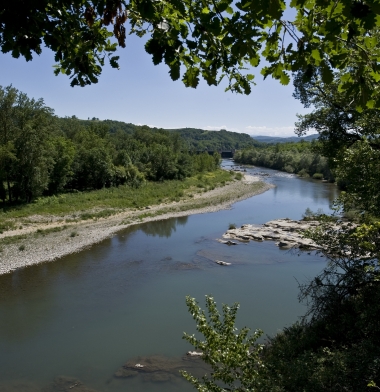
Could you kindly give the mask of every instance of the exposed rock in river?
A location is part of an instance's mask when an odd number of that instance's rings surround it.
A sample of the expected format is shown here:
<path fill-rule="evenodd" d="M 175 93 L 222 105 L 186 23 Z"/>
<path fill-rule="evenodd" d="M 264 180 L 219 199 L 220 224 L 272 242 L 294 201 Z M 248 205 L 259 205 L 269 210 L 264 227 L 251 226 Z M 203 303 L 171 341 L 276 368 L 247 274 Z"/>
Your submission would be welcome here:
<path fill-rule="evenodd" d="M 209 369 L 201 359 L 201 353 L 190 352 L 192 354 L 187 354 L 181 358 L 174 358 L 157 355 L 147 356 L 141 356 L 133 358 L 128 361 L 119 369 L 115 372 L 114 376 L 118 378 L 127 378 L 142 375 L 145 380 L 154 381 L 171 381 L 180 376 L 179 370 L 185 370 L 190 372 L 197 377 L 201 377 L 210 371 Z"/>
<path fill-rule="evenodd" d="M 216 263 L 223 266 L 228 266 L 232 264 L 230 263 L 218 260 L 215 260 L 215 264 Z"/>
<path fill-rule="evenodd" d="M 222 243 L 223 244 L 230 245 L 228 246 L 233 245 L 237 245 L 237 243 L 233 241 L 227 240 L 227 241 L 219 239 L 218 238 L 218 242 Z"/>
<path fill-rule="evenodd" d="M 53 383 L 47 387 L 42 389 L 42 392 L 97 392 L 97 391 L 84 385 L 81 381 L 74 378 L 67 377 L 61 376 L 54 379 Z"/>
<path fill-rule="evenodd" d="M 203 354 L 203 352 L 192 351 L 188 351 L 186 354 L 186 355 L 194 357 L 201 357 Z"/>
<path fill-rule="evenodd" d="M 296 221 L 286 218 L 270 221 L 262 225 L 256 225 L 246 224 L 238 228 L 229 230 L 222 236 L 226 239 L 235 239 L 241 241 L 257 240 L 255 241 L 274 240 L 279 242 L 275 243 L 281 248 L 286 249 L 294 248 L 307 249 L 319 249 L 319 246 L 315 244 L 312 240 L 303 237 L 303 232 L 308 229 L 319 225 L 319 221 Z"/>

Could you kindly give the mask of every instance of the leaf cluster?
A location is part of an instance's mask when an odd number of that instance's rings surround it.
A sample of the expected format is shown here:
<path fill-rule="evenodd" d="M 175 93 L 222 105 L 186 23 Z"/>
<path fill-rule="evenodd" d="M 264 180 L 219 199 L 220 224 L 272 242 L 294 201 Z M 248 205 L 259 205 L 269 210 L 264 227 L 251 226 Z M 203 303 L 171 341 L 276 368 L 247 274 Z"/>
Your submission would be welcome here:
<path fill-rule="evenodd" d="M 262 363 L 260 356 L 263 346 L 257 343 L 257 339 L 262 335 L 262 331 L 257 330 L 249 337 L 249 329 L 245 327 L 238 331 L 235 325 L 236 314 L 239 307 L 236 303 L 230 307 L 223 304 L 222 315 L 218 311 L 215 301 L 211 296 L 206 296 L 207 315 L 198 305 L 194 298 L 186 297 L 186 304 L 196 323 L 198 332 L 203 335 L 204 340 L 197 339 L 194 335 L 184 334 L 183 338 L 203 353 L 202 360 L 211 367 L 212 371 L 210 375 L 205 375 L 201 381 L 184 370 L 181 374 L 199 391 L 205 392 L 210 391 L 252 391 L 259 382 L 258 376 Z"/>

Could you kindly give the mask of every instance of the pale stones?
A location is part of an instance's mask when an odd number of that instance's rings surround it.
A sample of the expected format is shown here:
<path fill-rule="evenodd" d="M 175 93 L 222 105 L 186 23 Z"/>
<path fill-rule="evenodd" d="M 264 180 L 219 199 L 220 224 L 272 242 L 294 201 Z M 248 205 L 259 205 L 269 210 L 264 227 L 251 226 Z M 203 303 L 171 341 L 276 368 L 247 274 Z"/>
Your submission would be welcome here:
<path fill-rule="evenodd" d="M 203 352 L 191 351 L 189 351 L 185 354 L 192 357 L 201 357 L 203 354 Z"/>
<path fill-rule="evenodd" d="M 303 232 L 311 228 L 319 226 L 319 222 L 315 221 L 297 221 L 284 218 L 270 221 L 262 225 L 243 224 L 240 228 L 228 230 L 223 236 L 226 239 L 234 239 L 245 242 L 251 240 L 261 241 L 266 240 L 275 240 L 280 248 L 285 249 L 295 248 L 306 249 L 320 249 L 312 240 L 303 237 Z"/>
<path fill-rule="evenodd" d="M 180 370 L 186 370 L 197 376 L 201 377 L 207 373 L 208 373 L 209 369 L 201 359 L 202 353 L 195 352 L 191 352 L 191 354 L 188 353 L 181 358 L 174 358 L 157 355 L 147 356 L 139 356 L 128 361 L 119 369 L 113 375 L 118 378 L 127 378 L 139 375 L 143 376 L 144 380 L 156 382 L 166 382 L 173 381 L 176 377 L 180 377 Z M 136 368 L 136 364 L 141 365 Z"/>
<path fill-rule="evenodd" d="M 229 266 L 232 264 L 230 263 L 218 260 L 215 260 L 215 264 L 216 263 L 223 266 Z"/>
<path fill-rule="evenodd" d="M 236 242 L 228 240 L 227 241 L 220 239 L 217 240 L 217 241 L 223 244 L 230 245 L 228 246 L 233 245 L 239 245 Z"/>

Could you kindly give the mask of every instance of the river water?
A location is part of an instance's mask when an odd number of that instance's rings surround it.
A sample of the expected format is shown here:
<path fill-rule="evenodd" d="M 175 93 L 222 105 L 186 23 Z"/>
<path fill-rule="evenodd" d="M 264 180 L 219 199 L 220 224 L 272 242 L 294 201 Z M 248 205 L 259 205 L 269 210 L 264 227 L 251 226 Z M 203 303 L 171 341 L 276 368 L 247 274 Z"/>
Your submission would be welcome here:
<path fill-rule="evenodd" d="M 0 391 L 37 391 L 48 386 L 57 375 L 79 379 L 90 388 L 100 391 L 120 392 L 141 391 L 192 391 L 191 387 L 178 377 L 165 382 L 141 376 L 123 379 L 115 378 L 113 373 L 128 360 L 137 356 L 161 355 L 178 358 L 191 348 L 181 337 L 183 332 L 195 333 L 195 325 L 185 306 L 185 296 L 190 295 L 197 298 L 203 307 L 205 294 L 212 294 L 219 304 L 239 302 L 241 306 L 237 320 L 238 327 L 260 328 L 270 335 L 297 320 L 306 310 L 297 300 L 298 289 L 297 280 L 302 282 L 315 275 L 324 267 L 325 259 L 313 253 L 280 250 L 273 242 L 250 242 L 231 247 L 216 242 L 228 228 L 229 224 L 261 223 L 278 218 L 300 219 L 307 208 L 329 210 L 337 191 L 334 185 L 262 168 L 246 168 L 249 174 L 265 174 L 264 180 L 273 183 L 276 187 L 262 194 L 234 204 L 229 210 L 137 225 L 80 253 L 68 256 L 56 262 L 29 267 L 0 277 Z M 231 267 L 223 267 L 212 263 L 216 259 L 233 262 Z M 234 165 L 229 161 L 223 161 L 224 166 Z"/>

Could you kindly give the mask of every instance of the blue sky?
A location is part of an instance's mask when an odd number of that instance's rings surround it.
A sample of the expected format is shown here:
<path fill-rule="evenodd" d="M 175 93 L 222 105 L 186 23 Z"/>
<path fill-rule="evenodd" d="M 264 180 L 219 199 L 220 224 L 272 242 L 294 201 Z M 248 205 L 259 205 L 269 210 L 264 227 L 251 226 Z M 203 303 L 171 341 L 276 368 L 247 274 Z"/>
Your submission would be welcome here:
<path fill-rule="evenodd" d="M 172 82 L 168 74 L 168 68 L 164 65 L 154 66 L 149 55 L 145 53 L 143 40 L 134 36 L 127 36 L 127 48 L 117 50 L 120 57 L 120 70 L 114 70 L 108 64 L 104 69 L 98 84 L 84 87 L 70 87 L 70 79 L 64 75 L 54 76 L 53 71 L 54 59 L 52 53 L 45 49 L 41 56 L 37 56 L 30 62 L 26 62 L 23 58 L 13 59 L 10 54 L 0 54 L 1 67 L 0 78 L 0 85 L 4 87 L 10 84 L 33 98 L 43 98 L 46 105 L 54 109 L 57 116 L 76 116 L 83 119 L 97 117 L 102 120 L 110 119 L 165 128 L 177 128 L 190 127 L 214 130 L 224 129 L 256 135 L 294 136 L 294 123 L 297 119 L 296 114 L 303 114 L 307 112 L 298 101 L 292 97 L 293 85 L 283 86 L 277 81 L 268 78 L 265 82 L 257 69 L 255 72 L 257 85 L 252 88 L 252 93 L 248 96 L 225 92 L 223 86 L 211 87 L 202 82 L 197 89 L 186 88 L 181 81 Z"/>

